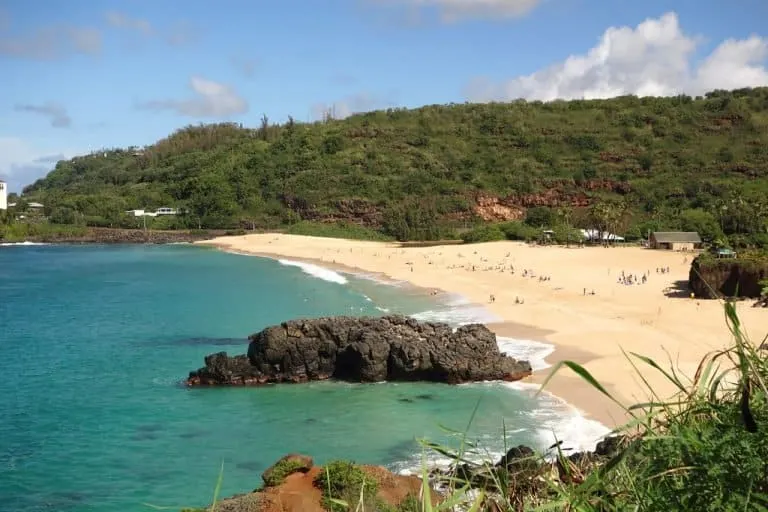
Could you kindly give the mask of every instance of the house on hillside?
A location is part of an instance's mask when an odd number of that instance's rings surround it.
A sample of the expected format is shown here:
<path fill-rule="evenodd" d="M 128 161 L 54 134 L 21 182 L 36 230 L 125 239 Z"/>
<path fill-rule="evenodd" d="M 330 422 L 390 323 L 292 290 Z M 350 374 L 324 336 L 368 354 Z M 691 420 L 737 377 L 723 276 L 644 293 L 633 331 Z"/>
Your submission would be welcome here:
<path fill-rule="evenodd" d="M 701 247 L 702 241 L 697 232 L 653 232 L 650 236 L 649 244 L 652 249 L 656 249 L 678 251 L 692 251 Z"/>
<path fill-rule="evenodd" d="M 155 217 L 157 214 L 153 212 L 148 212 L 143 209 L 135 209 L 133 210 L 129 210 L 124 213 L 128 214 L 129 216 L 140 217 Z"/>
<path fill-rule="evenodd" d="M 180 212 L 177 209 L 168 207 L 162 207 L 153 212 L 147 211 L 144 209 L 139 209 L 129 210 L 124 212 L 130 216 L 139 217 L 154 217 L 168 215 L 176 215 Z"/>

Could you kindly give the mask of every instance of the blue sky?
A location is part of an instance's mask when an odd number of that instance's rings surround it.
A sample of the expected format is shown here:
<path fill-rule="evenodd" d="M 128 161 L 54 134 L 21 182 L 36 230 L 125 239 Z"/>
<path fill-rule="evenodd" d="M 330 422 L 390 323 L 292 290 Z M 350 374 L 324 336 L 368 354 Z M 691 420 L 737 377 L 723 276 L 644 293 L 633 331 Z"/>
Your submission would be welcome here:
<path fill-rule="evenodd" d="M 148 144 L 187 124 L 228 120 L 256 126 L 263 112 L 274 121 L 316 119 L 329 109 L 339 118 L 353 112 L 397 106 L 470 101 L 607 97 L 620 94 L 661 95 L 768 84 L 768 1 L 743 0 L 730 4 L 721 0 L 636 1 L 622 0 L 283 0 L 162 1 L 136 0 L 0 0 L 0 174 L 15 191 L 47 172 L 57 158 L 104 148 Z"/>

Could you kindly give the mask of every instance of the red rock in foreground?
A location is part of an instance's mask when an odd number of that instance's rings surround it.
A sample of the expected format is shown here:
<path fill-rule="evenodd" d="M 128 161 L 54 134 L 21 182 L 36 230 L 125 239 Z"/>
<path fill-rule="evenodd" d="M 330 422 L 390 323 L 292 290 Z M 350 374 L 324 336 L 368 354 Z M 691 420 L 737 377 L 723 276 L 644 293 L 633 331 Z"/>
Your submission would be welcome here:
<path fill-rule="evenodd" d="M 310 468 L 303 466 L 285 477 L 282 483 L 254 492 L 225 499 L 216 504 L 216 511 L 221 512 L 327 512 L 322 503 L 324 497 L 315 480 L 325 469 L 311 464 L 311 458 L 305 456 L 293 455 L 287 456 L 309 461 Z M 409 496 L 418 497 L 421 489 L 421 480 L 413 476 L 396 475 L 382 467 L 374 466 L 358 466 L 366 475 L 377 483 L 377 498 L 395 508 Z M 280 461 L 268 469 L 265 475 L 278 465 Z M 438 499 L 432 498 L 435 503 Z"/>
<path fill-rule="evenodd" d="M 464 325 L 455 330 L 444 323 L 419 322 L 411 318 L 395 315 L 383 317 L 333 317 L 291 321 L 267 328 L 251 336 L 247 355 L 229 357 L 224 351 L 205 357 L 206 366 L 190 373 L 186 383 L 190 386 L 244 386 L 274 383 L 295 383 L 333 378 L 353 382 L 407 381 L 428 381 L 454 384 L 493 380 L 515 381 L 530 375 L 532 371 L 529 362 L 516 360 L 500 353 L 494 333 L 481 324 Z"/>

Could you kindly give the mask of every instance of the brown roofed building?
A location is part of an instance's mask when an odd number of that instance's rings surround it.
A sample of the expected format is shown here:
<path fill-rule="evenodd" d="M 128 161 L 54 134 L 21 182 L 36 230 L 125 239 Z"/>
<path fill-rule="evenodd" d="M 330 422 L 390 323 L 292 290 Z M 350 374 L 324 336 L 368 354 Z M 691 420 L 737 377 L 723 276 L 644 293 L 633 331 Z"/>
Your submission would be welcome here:
<path fill-rule="evenodd" d="M 702 241 L 697 232 L 653 232 L 650 237 L 650 248 L 657 249 L 679 251 L 692 251 L 701 247 Z"/>

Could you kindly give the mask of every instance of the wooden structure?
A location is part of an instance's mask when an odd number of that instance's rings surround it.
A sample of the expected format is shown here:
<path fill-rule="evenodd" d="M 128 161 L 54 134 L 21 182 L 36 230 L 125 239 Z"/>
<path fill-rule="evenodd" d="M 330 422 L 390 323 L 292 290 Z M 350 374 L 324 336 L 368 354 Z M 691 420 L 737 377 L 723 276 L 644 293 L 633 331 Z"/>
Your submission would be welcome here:
<path fill-rule="evenodd" d="M 652 249 L 657 249 L 679 251 L 692 251 L 701 247 L 702 241 L 697 232 L 654 232 L 650 234 L 649 245 Z"/>

